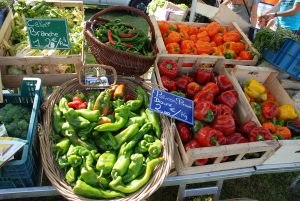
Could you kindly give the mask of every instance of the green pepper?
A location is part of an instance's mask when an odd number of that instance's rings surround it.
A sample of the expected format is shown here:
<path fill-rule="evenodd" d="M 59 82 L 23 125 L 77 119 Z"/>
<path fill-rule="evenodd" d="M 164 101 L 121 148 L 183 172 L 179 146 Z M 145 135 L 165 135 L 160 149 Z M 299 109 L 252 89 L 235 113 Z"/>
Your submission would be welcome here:
<path fill-rule="evenodd" d="M 85 162 L 86 166 L 92 167 L 94 162 L 94 158 L 92 154 L 91 153 L 90 151 L 89 153 L 85 158 Z"/>
<path fill-rule="evenodd" d="M 105 137 L 103 137 L 99 134 L 95 135 L 93 134 L 95 137 L 94 136 L 95 142 L 97 146 L 98 147 L 102 150 L 105 151 L 113 149 L 108 145 L 108 144 L 104 138 Z"/>
<path fill-rule="evenodd" d="M 97 161 L 101 154 L 100 153 L 99 154 L 97 150 L 93 150 L 90 152 L 95 162 L 96 161 Z"/>
<path fill-rule="evenodd" d="M 91 151 L 92 150 L 97 150 L 97 148 L 95 147 L 96 146 L 86 141 L 83 141 L 76 136 L 76 134 L 72 134 L 74 135 L 70 135 L 72 136 L 69 138 L 72 144 L 77 146 L 81 146 Z"/>
<path fill-rule="evenodd" d="M 116 121 L 115 117 L 111 114 L 110 114 L 106 116 L 107 118 L 111 119 L 111 123 L 114 123 Z"/>
<path fill-rule="evenodd" d="M 144 118 L 145 122 L 148 123 L 149 121 L 146 114 L 144 109 L 143 108 L 140 112 L 140 116 Z"/>
<path fill-rule="evenodd" d="M 68 162 L 67 157 L 68 156 L 64 155 L 58 158 L 58 165 L 61 169 L 65 169 L 65 168 L 69 167 L 69 163 Z"/>
<path fill-rule="evenodd" d="M 90 121 L 78 115 L 73 108 L 71 108 L 65 113 L 65 117 L 68 122 L 73 126 L 76 128 L 85 128 L 89 126 L 90 125 Z"/>
<path fill-rule="evenodd" d="M 87 165 L 83 166 L 85 167 L 82 167 L 81 171 L 81 175 L 80 176 L 83 181 L 88 184 L 92 186 L 98 187 L 96 186 L 98 186 L 98 182 L 97 178 L 98 176 L 93 169 L 94 168 L 92 168 Z"/>
<path fill-rule="evenodd" d="M 156 141 L 151 144 L 150 145 L 148 149 L 148 151 L 149 155 L 153 158 L 157 158 L 160 154 L 162 150 L 162 145 L 161 141 L 157 139 Z"/>
<path fill-rule="evenodd" d="M 122 176 L 126 173 L 128 168 L 130 164 L 130 159 L 132 152 L 132 150 L 131 150 L 122 155 L 119 154 L 119 156 L 116 162 L 113 167 L 112 172 L 111 170 L 111 175 L 113 179 L 117 178 L 118 176 Z M 126 146 L 126 144 L 121 145 L 124 146 Z M 122 147 L 121 148 L 122 150 Z"/>
<path fill-rule="evenodd" d="M 106 175 L 110 173 L 116 162 L 116 153 L 113 151 L 107 151 L 101 155 L 98 160 L 96 166 L 96 168 L 99 172 L 100 170 L 100 178 L 102 175 Z"/>
<path fill-rule="evenodd" d="M 70 140 L 68 138 L 64 138 L 57 143 L 53 145 L 52 146 L 53 152 L 57 154 L 57 159 L 58 157 L 58 156 L 65 155 L 63 154 L 67 153 L 68 150 L 70 146 Z"/>
<path fill-rule="evenodd" d="M 123 154 L 123 155 L 130 150 L 132 150 L 138 142 L 142 139 L 144 135 L 150 131 L 151 131 L 152 127 L 152 125 L 151 123 L 147 123 L 143 125 L 138 132 L 138 133 L 131 138 L 130 138 L 128 143 L 125 144 L 127 145 L 123 145 L 119 152 L 119 154 Z"/>
<path fill-rule="evenodd" d="M 93 110 L 99 110 L 101 115 L 102 116 L 106 116 L 108 113 L 110 105 L 110 100 L 111 94 L 114 89 L 108 89 L 100 93 L 96 100 L 94 105 Z"/>
<path fill-rule="evenodd" d="M 68 101 L 64 96 L 59 102 L 59 110 L 65 115 L 68 111 L 70 109 L 68 105 Z"/>
<path fill-rule="evenodd" d="M 93 129 L 99 124 L 95 122 L 91 122 L 89 126 L 78 131 L 78 135 L 82 140 L 86 140 L 89 136 L 90 134 L 93 130 Z"/>
<path fill-rule="evenodd" d="M 152 122 L 152 125 L 156 135 L 156 137 L 160 139 L 162 132 L 162 130 L 160 124 L 160 118 L 159 114 L 156 113 L 152 111 L 147 108 L 145 111 L 148 119 L 151 124 Z"/>
<path fill-rule="evenodd" d="M 94 96 L 90 96 L 88 102 L 87 109 L 89 110 L 93 110 L 93 109 L 95 102 L 95 97 Z M 99 113 L 100 115 L 100 112 Z"/>
<path fill-rule="evenodd" d="M 120 106 L 120 107 L 115 109 L 115 115 L 116 121 L 113 123 L 107 123 L 99 125 L 93 129 L 100 132 L 109 131 L 117 131 L 124 127 L 126 124 L 128 120 L 128 117 L 129 111 L 128 107 L 124 106 Z"/>
<path fill-rule="evenodd" d="M 99 198 L 97 199 L 103 198 L 107 198 L 107 199 L 119 197 L 124 197 L 126 196 L 122 193 L 116 191 L 108 190 L 104 190 L 97 188 L 91 186 L 80 180 L 77 180 L 76 184 L 73 189 L 73 192 L 78 195 L 90 198 Z"/>
<path fill-rule="evenodd" d="M 78 148 L 75 146 L 71 144 L 68 150 L 67 155 L 68 156 L 73 155 L 77 155 L 78 153 Z"/>
<path fill-rule="evenodd" d="M 60 134 L 62 130 L 62 126 L 64 122 L 62 115 L 62 113 L 59 109 L 58 105 L 56 103 L 53 109 L 53 113 L 52 120 L 53 128 L 56 134 Z"/>
<path fill-rule="evenodd" d="M 127 127 L 133 124 L 137 123 L 139 127 L 142 127 L 144 125 L 145 121 L 144 117 L 138 116 L 137 117 L 133 117 L 129 119 L 125 127 Z"/>
<path fill-rule="evenodd" d="M 137 145 L 135 148 L 135 153 L 143 153 L 147 152 L 149 147 L 149 143 L 145 140 L 141 140 Z"/>
<path fill-rule="evenodd" d="M 148 108 L 149 104 L 150 104 L 149 97 L 147 93 L 142 87 L 138 86 L 136 89 L 136 91 L 137 93 L 142 95 L 143 98 L 144 108 Z"/>
<path fill-rule="evenodd" d="M 147 163 L 146 171 L 144 175 L 139 178 L 132 181 L 126 185 L 125 186 L 122 182 L 122 178 L 123 177 L 119 176 L 109 184 L 110 187 L 115 190 L 118 191 L 125 193 L 131 193 L 135 192 L 139 189 L 143 187 L 150 179 L 155 167 L 164 160 L 161 156 L 160 158 L 154 159 Z"/>
<path fill-rule="evenodd" d="M 99 110 L 100 112 L 102 102 L 103 102 L 105 95 L 105 91 L 102 91 L 98 96 L 96 99 L 95 103 L 94 104 L 93 110 Z"/>
<path fill-rule="evenodd" d="M 194 119 L 194 125 L 192 129 L 193 134 L 196 135 L 200 129 L 204 127 L 205 125 L 203 122 L 198 120 Z"/>
<path fill-rule="evenodd" d="M 73 167 L 77 167 L 81 165 L 82 163 L 83 162 L 81 157 L 76 155 L 71 155 L 67 157 L 68 161 L 69 164 Z"/>
<path fill-rule="evenodd" d="M 104 132 L 100 137 L 100 138 L 104 138 L 105 141 L 109 147 L 110 151 L 111 149 L 116 150 L 119 148 L 118 143 L 116 140 L 116 139 L 112 134 L 111 132 Z"/>
<path fill-rule="evenodd" d="M 98 122 L 98 120 L 100 116 L 100 112 L 101 111 L 97 110 L 81 109 L 79 110 L 75 110 L 77 114 L 88 120 L 92 122 Z"/>
<path fill-rule="evenodd" d="M 109 183 L 112 181 L 107 178 L 103 177 L 98 177 L 98 182 L 101 188 L 105 189 L 109 188 Z"/>
<path fill-rule="evenodd" d="M 89 155 L 90 153 L 91 152 L 84 147 L 82 146 L 77 146 L 74 148 L 78 151 L 76 152 L 78 156 L 85 157 Z"/>
<path fill-rule="evenodd" d="M 128 168 L 128 170 L 126 174 L 122 177 L 122 181 L 125 183 L 128 183 L 138 177 L 139 174 L 141 169 L 142 169 L 143 164 L 145 159 L 143 155 L 141 154 L 135 154 L 131 155 L 131 162 Z"/>
<path fill-rule="evenodd" d="M 137 111 L 142 106 L 143 102 L 142 100 L 143 100 L 141 97 L 140 99 L 132 100 L 127 101 L 125 105 L 129 108 L 130 111 Z"/>
<path fill-rule="evenodd" d="M 129 116 L 127 117 L 131 118 L 134 117 L 138 117 L 139 115 L 131 111 L 129 111 Z"/>
<path fill-rule="evenodd" d="M 155 137 L 154 136 L 149 134 L 145 134 L 143 138 L 146 142 L 151 143 L 153 143 L 155 141 Z"/>
<path fill-rule="evenodd" d="M 78 168 L 72 167 L 68 170 L 68 171 L 65 176 L 66 181 L 71 184 L 75 182 L 76 182 L 77 178 L 79 174 L 79 172 Z"/>
<path fill-rule="evenodd" d="M 139 129 L 139 128 L 138 124 L 134 124 L 129 126 L 128 127 L 115 136 L 116 141 L 118 145 L 119 148 L 124 142 L 125 142 L 132 137 L 138 133 Z"/>
<path fill-rule="evenodd" d="M 69 137 L 73 135 L 74 133 L 75 135 L 75 130 L 73 126 L 68 122 L 64 122 L 62 125 L 62 135 L 66 137 Z"/>
<path fill-rule="evenodd" d="M 113 106 L 113 108 L 117 108 L 120 107 L 120 106 L 125 104 L 125 101 L 122 99 L 118 99 L 116 100 L 115 100 L 112 102 Z"/>

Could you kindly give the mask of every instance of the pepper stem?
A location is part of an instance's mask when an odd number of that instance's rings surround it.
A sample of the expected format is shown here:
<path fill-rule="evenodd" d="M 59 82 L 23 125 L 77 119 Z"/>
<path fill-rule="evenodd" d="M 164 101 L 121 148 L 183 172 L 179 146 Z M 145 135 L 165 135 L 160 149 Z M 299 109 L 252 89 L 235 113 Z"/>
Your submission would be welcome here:
<path fill-rule="evenodd" d="M 101 170 L 99 176 L 96 178 L 99 179 L 102 177 L 103 171 L 104 170 Z"/>
<path fill-rule="evenodd" d="M 171 64 L 167 64 L 165 67 L 170 70 L 171 68 L 172 70 L 173 65 Z"/>
<path fill-rule="evenodd" d="M 215 136 L 214 135 L 211 139 L 210 144 L 215 144 L 215 146 L 219 146 L 220 145 Z"/>
<path fill-rule="evenodd" d="M 264 141 L 265 140 L 263 135 L 257 135 L 256 137 L 257 141 Z"/>

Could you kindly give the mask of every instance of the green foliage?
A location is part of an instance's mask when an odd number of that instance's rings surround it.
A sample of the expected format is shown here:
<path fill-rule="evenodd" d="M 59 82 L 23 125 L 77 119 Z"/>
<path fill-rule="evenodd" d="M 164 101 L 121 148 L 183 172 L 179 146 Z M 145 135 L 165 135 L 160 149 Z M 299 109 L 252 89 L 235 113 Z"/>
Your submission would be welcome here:
<path fill-rule="evenodd" d="M 12 137 L 16 137 L 24 139 L 26 139 L 31 114 L 31 110 L 29 108 L 23 107 L 19 105 L 6 104 L 3 108 L 0 109 L 0 122 L 4 124 L 7 131 L 8 135 Z"/>

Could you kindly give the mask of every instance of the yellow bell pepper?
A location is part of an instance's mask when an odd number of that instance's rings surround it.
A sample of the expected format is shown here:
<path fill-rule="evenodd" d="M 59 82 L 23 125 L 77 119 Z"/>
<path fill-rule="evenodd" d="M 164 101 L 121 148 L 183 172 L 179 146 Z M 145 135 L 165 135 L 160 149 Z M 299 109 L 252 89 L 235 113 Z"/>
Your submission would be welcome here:
<path fill-rule="evenodd" d="M 298 116 L 294 107 L 290 104 L 286 104 L 279 107 L 279 119 L 282 120 L 289 120 L 296 119 Z"/>
<path fill-rule="evenodd" d="M 244 86 L 244 91 L 248 96 L 252 98 L 257 99 L 264 101 L 267 100 L 267 96 L 266 89 L 262 84 L 257 81 L 253 79 L 250 79 L 247 84 L 247 85 Z"/>

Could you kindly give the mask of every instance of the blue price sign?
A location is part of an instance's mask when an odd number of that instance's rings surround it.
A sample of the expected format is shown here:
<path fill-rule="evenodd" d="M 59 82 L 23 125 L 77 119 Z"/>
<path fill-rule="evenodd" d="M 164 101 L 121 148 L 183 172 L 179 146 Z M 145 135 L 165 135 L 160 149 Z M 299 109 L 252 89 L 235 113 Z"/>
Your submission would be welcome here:
<path fill-rule="evenodd" d="M 194 123 L 194 103 L 193 101 L 186 98 L 185 98 L 154 88 L 152 91 L 149 109 L 156 112 L 187 123 L 191 125 L 195 124 Z"/>

